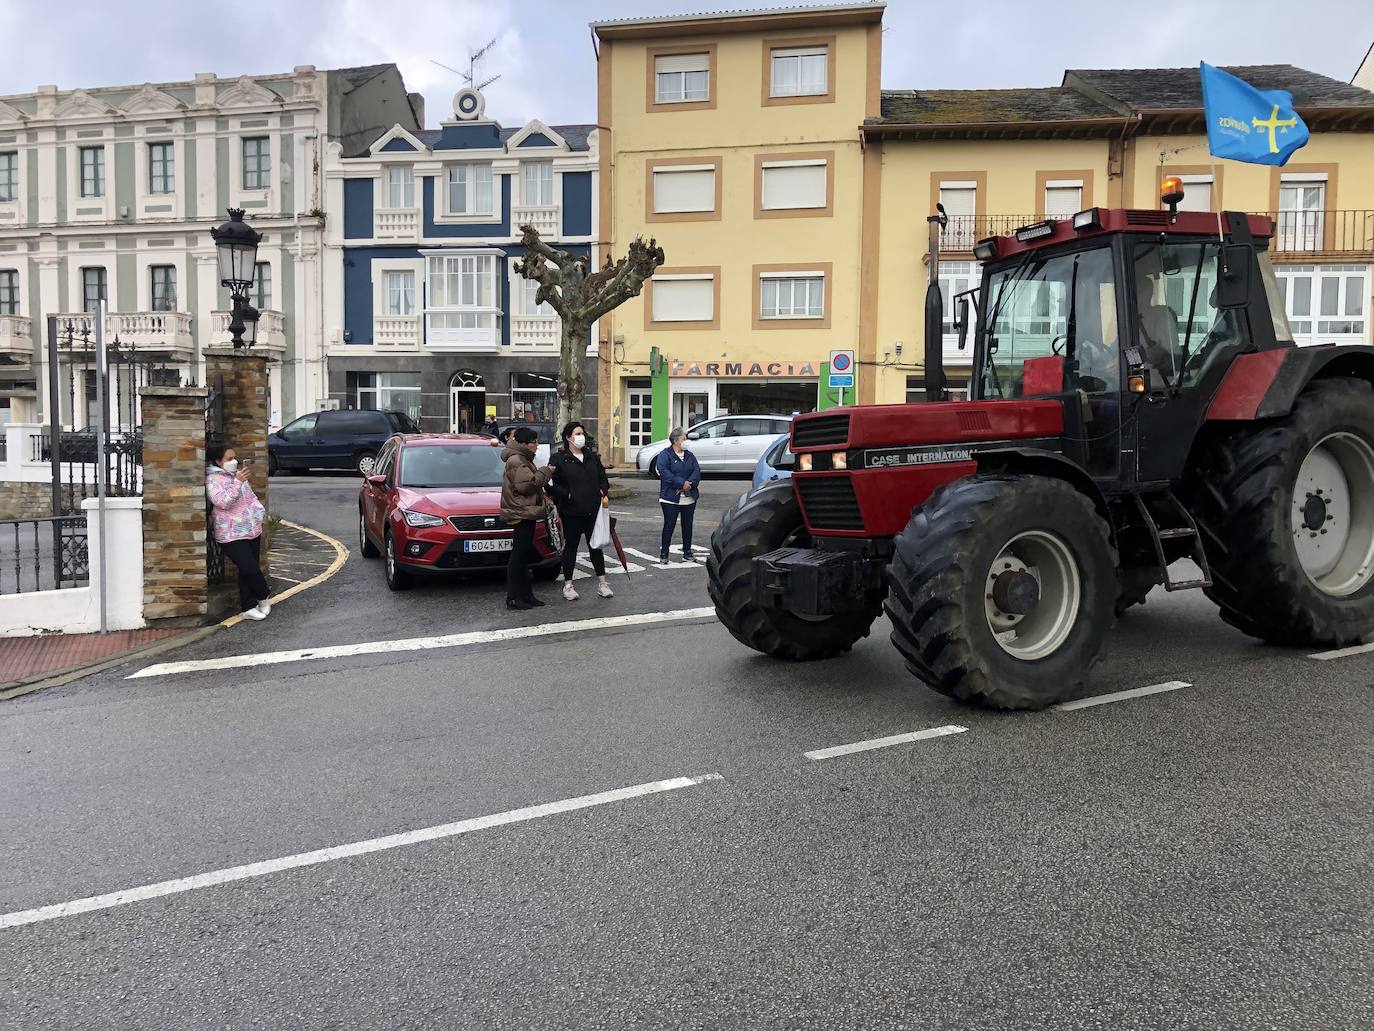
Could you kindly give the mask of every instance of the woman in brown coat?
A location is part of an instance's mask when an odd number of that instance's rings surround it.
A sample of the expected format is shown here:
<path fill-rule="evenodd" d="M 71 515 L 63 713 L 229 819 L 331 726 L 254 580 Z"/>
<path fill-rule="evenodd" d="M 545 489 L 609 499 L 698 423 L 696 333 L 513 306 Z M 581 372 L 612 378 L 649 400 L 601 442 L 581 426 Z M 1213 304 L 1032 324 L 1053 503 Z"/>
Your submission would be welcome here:
<path fill-rule="evenodd" d="M 509 444 L 500 455 L 505 465 L 501 495 L 501 515 L 506 523 L 514 525 L 513 542 L 507 569 L 507 609 L 524 610 L 544 605 L 533 593 L 528 564 L 534 559 L 534 534 L 537 521 L 546 517 L 547 509 L 543 489 L 549 482 L 553 473 L 552 466 L 536 467 L 533 459 L 538 447 L 538 435 L 531 427 L 519 427 L 514 433 Z"/>

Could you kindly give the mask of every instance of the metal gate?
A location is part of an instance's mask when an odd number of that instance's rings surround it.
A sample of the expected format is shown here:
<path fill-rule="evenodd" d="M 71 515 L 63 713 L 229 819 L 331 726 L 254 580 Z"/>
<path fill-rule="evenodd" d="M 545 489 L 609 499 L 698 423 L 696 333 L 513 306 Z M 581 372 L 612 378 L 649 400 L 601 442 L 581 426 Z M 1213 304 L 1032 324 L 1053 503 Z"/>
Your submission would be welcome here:
<path fill-rule="evenodd" d="M 224 441 L 224 395 L 222 375 L 217 373 L 210 379 L 205 410 L 205 445 L 207 449 Z M 207 500 L 206 555 L 206 568 L 207 582 L 212 585 L 223 584 L 225 569 L 223 552 L 213 533 L 213 511 Z"/>

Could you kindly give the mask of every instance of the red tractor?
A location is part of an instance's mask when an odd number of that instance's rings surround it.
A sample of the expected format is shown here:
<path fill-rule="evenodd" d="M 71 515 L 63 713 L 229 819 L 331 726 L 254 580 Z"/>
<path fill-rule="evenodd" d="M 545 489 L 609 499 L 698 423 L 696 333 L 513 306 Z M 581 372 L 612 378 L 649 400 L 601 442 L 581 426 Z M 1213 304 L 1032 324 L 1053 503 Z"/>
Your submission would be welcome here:
<path fill-rule="evenodd" d="M 1166 183 L 1167 211 L 1093 209 L 978 242 L 982 286 L 954 299 L 961 346 L 974 325 L 971 401 L 945 402 L 939 289 L 926 297 L 926 404 L 849 407 L 797 417 L 791 430 L 794 476 L 744 495 L 715 531 L 708 565 L 710 592 L 720 619 L 734 637 L 757 651 L 792 661 L 827 658 L 851 649 L 885 609 L 895 643 L 911 673 L 937 691 L 968 702 L 1006 709 L 1036 709 L 1081 694 L 1116 618 L 1160 583 L 1169 591 L 1201 588 L 1219 607 L 1223 619 L 1255 638 L 1290 646 L 1343 646 L 1374 630 L 1374 347 L 1294 345 L 1268 251 L 1273 223 L 1260 215 L 1177 212 L 1182 188 Z"/>

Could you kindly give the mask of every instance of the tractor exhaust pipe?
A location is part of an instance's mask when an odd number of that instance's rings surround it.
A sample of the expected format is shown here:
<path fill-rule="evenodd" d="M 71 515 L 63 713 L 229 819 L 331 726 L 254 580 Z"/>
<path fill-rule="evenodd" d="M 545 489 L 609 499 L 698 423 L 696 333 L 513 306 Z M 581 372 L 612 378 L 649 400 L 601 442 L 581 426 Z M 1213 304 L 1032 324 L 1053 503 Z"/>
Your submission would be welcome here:
<path fill-rule="evenodd" d="M 946 401 L 946 379 L 943 366 L 943 300 L 939 284 L 939 261 L 940 235 L 948 220 L 943 205 L 937 203 L 937 214 L 928 217 L 928 285 L 925 302 L 924 319 L 924 373 L 926 402 Z"/>

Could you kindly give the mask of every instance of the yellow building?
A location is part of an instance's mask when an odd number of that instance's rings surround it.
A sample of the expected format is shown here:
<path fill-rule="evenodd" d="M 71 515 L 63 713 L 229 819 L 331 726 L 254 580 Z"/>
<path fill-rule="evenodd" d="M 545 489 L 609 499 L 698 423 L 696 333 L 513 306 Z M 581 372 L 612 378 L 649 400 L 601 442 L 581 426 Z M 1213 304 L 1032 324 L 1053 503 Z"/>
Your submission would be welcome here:
<path fill-rule="evenodd" d="M 866 255 L 877 246 L 875 212 L 864 211 L 865 162 L 859 126 L 878 115 L 882 3 L 860 3 L 765 12 L 637 19 L 598 23 L 598 120 L 601 131 L 599 236 L 618 255 L 635 235 L 655 236 L 666 251 L 666 263 L 638 298 L 602 320 L 598 333 L 600 416 L 614 458 L 632 462 L 639 446 L 667 435 L 668 428 L 727 413 L 808 411 L 840 400 L 819 383 L 831 350 L 857 348 L 861 325 L 876 311 L 861 282 Z"/>
<path fill-rule="evenodd" d="M 923 310 L 928 271 L 926 219 L 941 202 L 949 216 L 938 267 L 948 316 L 942 347 L 954 397 L 967 387 L 972 353 L 958 349 L 949 299 L 979 282 L 971 247 L 980 238 L 1095 206 L 1158 209 L 1158 183 L 1166 173 L 1184 177 L 1184 209 L 1262 211 L 1276 218 L 1275 252 L 1297 343 L 1370 342 L 1374 233 L 1374 92 L 1286 64 L 1229 69 L 1260 89 L 1287 89 L 1311 131 L 1311 140 L 1283 169 L 1212 160 L 1207 152 L 1198 69 L 1069 70 L 1058 87 L 984 90 L 880 90 L 882 3 L 597 22 L 600 149 L 599 239 L 618 255 L 635 235 L 656 236 L 668 260 L 641 295 L 602 321 L 599 331 L 599 415 L 615 460 L 632 462 L 638 447 L 676 427 L 721 414 L 803 411 L 842 402 L 887 403 L 922 399 Z M 824 385 L 828 355 L 835 349 L 857 350 L 856 387 L 842 398 Z"/>
<path fill-rule="evenodd" d="M 1371 342 L 1371 267 L 1374 263 L 1374 124 L 1374 93 L 1288 65 L 1229 69 L 1259 89 L 1288 89 L 1311 132 L 1311 141 L 1282 168 L 1215 160 L 1207 152 L 1198 69 L 1069 70 L 1060 86 L 1046 89 L 883 91 L 880 118 L 863 125 L 866 153 L 881 165 L 878 313 L 874 337 L 861 336 L 860 359 L 878 362 L 872 393 L 860 391 L 861 401 L 896 402 L 922 399 L 923 303 L 928 271 L 925 216 L 941 201 L 948 215 L 939 270 L 948 318 L 942 348 L 950 384 L 957 391 L 966 386 L 972 354 L 958 350 L 948 298 L 977 282 L 978 268 L 970 249 L 982 237 L 1095 206 L 1158 209 L 1158 184 L 1166 174 L 1185 179 L 1184 209 L 1264 212 L 1277 220 L 1273 251 L 1297 343 Z"/>

